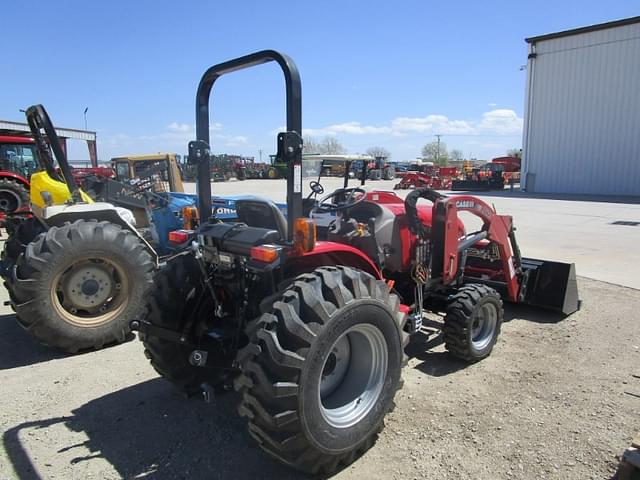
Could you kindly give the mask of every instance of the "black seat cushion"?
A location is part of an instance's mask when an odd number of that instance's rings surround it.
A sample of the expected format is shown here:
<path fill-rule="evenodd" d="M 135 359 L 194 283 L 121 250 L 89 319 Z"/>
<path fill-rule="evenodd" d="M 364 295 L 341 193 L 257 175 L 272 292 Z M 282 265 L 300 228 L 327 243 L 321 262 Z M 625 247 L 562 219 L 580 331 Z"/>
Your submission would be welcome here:
<path fill-rule="evenodd" d="M 285 217 L 275 203 L 268 199 L 256 198 L 250 199 L 240 199 L 235 202 L 237 216 L 240 221 L 252 227 L 271 229 L 279 232 L 281 239 L 287 239 L 287 222 Z"/>

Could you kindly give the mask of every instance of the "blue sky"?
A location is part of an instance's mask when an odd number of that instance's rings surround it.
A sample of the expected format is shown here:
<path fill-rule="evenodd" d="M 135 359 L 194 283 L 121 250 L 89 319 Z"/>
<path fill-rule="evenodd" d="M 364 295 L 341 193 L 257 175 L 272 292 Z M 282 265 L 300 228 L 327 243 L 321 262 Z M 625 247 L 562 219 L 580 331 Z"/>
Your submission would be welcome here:
<path fill-rule="evenodd" d="M 419 1 L 232 2 L 212 1 L 43 1 L 8 2 L 3 6 L 4 70 L 0 84 L 0 119 L 24 121 L 19 109 L 35 103 L 43 103 L 57 126 L 84 128 L 83 109 L 87 107 L 88 128 L 98 132 L 98 153 L 101 161 L 117 155 L 161 151 L 186 152 L 187 141 L 194 138 L 194 95 L 200 76 L 210 65 L 260 49 L 278 49 L 292 56 L 301 71 L 303 95 L 303 129 L 317 139 L 333 134 L 352 153 L 362 153 L 370 146 L 384 146 L 398 162 L 418 156 L 422 146 L 440 134 L 449 148 L 460 148 L 467 157 L 490 158 L 520 145 L 525 85 L 526 37 L 638 15 L 638 1 L 476 1 L 441 2 Z M 284 124 L 284 87 L 277 65 L 271 64 L 222 78 L 214 91 L 212 109 L 213 151 L 256 156 L 261 148 L 264 157 L 275 150 L 275 131 Z M 80 160 L 89 157 L 83 144 L 72 141 L 69 157 Z"/>

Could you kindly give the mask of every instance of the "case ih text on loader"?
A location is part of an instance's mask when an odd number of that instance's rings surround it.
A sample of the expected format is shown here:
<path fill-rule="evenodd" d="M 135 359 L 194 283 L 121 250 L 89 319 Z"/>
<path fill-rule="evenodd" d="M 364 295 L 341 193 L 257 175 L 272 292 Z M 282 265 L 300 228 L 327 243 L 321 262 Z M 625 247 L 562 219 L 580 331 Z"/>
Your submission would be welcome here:
<path fill-rule="evenodd" d="M 262 51 L 213 66 L 202 77 L 196 95 L 196 140 L 189 144 L 189 161 L 197 166 L 201 223 L 195 231 L 175 233 L 188 247 L 157 274 L 146 317 L 132 322 L 155 369 L 182 390 L 194 392 L 224 387 L 232 381 L 242 397 L 238 412 L 247 419 L 249 432 L 265 451 L 288 465 L 307 472 L 330 474 L 350 463 L 374 444 L 399 387 L 409 334 L 419 331 L 424 311 L 445 313 L 443 328 L 446 347 L 453 355 L 472 363 L 489 355 L 498 337 L 503 316 L 502 301 L 531 303 L 570 313 L 579 308 L 573 265 L 520 258 L 510 216 L 497 214 L 489 205 L 473 197 L 444 197 L 429 189 L 416 189 L 404 200 L 390 192 L 367 192 L 360 187 L 338 189 L 319 200 L 302 202 L 301 84 L 297 69 L 290 57 L 274 51 Z M 223 222 L 212 216 L 209 159 L 209 98 L 214 82 L 223 75 L 273 61 L 283 69 L 286 86 L 287 131 L 277 135 L 278 155 L 287 165 L 287 218 L 268 200 L 255 199 L 235 202 L 239 222 Z M 456 213 L 461 210 L 473 213 L 484 222 L 481 230 L 467 234 Z M 314 215 L 323 212 L 335 212 L 324 239 L 316 238 Z M 321 194 L 322 186 L 316 181 L 311 183 L 312 193 Z M 417 205 L 421 197 L 434 205 Z"/>

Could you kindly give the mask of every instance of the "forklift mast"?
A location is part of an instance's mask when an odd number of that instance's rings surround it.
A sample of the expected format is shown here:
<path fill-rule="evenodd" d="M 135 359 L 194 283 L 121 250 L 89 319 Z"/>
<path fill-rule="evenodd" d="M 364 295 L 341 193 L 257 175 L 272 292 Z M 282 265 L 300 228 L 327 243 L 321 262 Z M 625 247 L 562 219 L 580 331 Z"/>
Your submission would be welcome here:
<path fill-rule="evenodd" d="M 272 50 L 264 50 L 212 66 L 202 76 L 196 93 L 196 141 L 189 144 L 189 163 L 197 164 L 198 176 L 197 182 L 199 199 L 200 218 L 207 219 L 211 216 L 211 183 L 209 161 L 211 147 L 209 129 L 210 119 L 209 104 L 211 91 L 216 80 L 223 75 L 273 61 L 278 63 L 284 74 L 286 86 L 286 113 L 287 131 L 278 134 L 278 156 L 287 163 L 287 203 L 288 241 L 292 240 L 295 219 L 303 216 L 302 199 L 302 148 L 301 85 L 299 72 L 293 60 L 286 55 Z"/>

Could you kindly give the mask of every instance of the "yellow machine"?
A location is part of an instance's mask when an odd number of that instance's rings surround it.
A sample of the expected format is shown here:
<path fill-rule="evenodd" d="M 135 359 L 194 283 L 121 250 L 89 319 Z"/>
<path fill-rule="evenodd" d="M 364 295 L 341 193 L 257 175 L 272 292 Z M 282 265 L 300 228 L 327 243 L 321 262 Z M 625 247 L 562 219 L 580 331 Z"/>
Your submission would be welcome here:
<path fill-rule="evenodd" d="M 17 320 L 35 338 L 45 344 L 72 353 L 125 341 L 130 328 L 128 323 L 144 314 L 148 286 L 152 284 L 154 272 L 158 265 L 158 254 L 136 227 L 136 220 L 133 211 L 105 201 L 95 201 L 79 187 L 51 120 L 42 105 L 33 105 L 25 112 L 38 153 L 38 171 L 31 175 L 30 194 L 33 216 L 16 216 L 7 224 L 8 238 L 1 256 L 3 263 L 0 275 L 4 279 Z"/>
<path fill-rule="evenodd" d="M 47 171 L 39 171 L 31 174 L 30 185 L 30 201 L 33 207 L 41 210 L 50 205 L 63 205 L 72 200 L 72 195 L 66 183 L 54 179 L 50 177 Z M 89 204 L 94 202 L 92 198 L 80 189 L 79 191 L 82 201 Z"/>
<path fill-rule="evenodd" d="M 159 153 L 155 154 L 135 155 L 112 158 L 111 161 L 112 166 L 116 173 L 116 179 L 121 182 L 126 182 L 135 179 L 141 179 L 141 181 L 148 182 L 153 192 L 157 193 L 169 191 L 183 193 L 184 189 L 176 155 L 175 153 Z"/>

